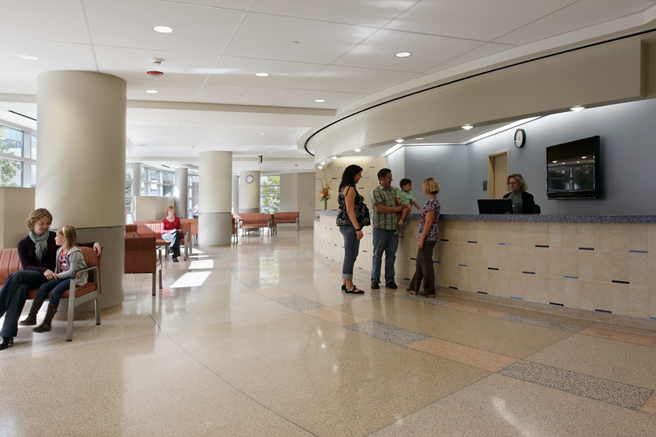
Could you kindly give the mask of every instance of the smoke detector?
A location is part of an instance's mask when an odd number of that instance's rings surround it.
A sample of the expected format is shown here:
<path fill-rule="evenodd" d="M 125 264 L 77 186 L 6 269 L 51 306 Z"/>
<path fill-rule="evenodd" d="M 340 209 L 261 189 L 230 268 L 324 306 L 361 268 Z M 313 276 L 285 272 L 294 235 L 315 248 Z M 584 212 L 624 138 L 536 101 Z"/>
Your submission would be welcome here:
<path fill-rule="evenodd" d="M 151 60 L 152 64 L 155 65 L 161 65 L 165 60 L 164 58 L 156 57 L 152 57 Z"/>

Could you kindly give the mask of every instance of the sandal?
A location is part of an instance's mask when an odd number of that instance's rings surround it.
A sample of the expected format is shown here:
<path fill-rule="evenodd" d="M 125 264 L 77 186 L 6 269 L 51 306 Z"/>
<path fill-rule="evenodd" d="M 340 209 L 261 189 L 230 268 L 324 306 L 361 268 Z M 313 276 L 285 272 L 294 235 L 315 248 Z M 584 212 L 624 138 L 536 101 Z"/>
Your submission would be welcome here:
<path fill-rule="evenodd" d="M 351 290 L 347 289 L 345 289 L 345 293 L 354 294 L 364 294 L 365 292 L 356 288 L 355 288 Z"/>

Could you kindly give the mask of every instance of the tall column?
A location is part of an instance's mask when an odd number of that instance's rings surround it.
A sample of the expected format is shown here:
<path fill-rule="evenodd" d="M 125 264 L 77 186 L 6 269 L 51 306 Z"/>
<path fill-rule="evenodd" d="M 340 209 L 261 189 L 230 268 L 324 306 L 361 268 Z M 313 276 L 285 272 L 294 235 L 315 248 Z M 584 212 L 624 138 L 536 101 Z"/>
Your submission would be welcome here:
<path fill-rule="evenodd" d="M 233 175 L 232 178 L 232 212 L 237 213 L 239 212 L 239 175 Z"/>
<path fill-rule="evenodd" d="M 258 171 L 239 172 L 239 212 L 245 213 L 260 212 L 260 172 Z"/>
<path fill-rule="evenodd" d="M 39 146 L 37 161 L 38 168 L 35 195 L 35 203 L 37 207 L 47 208 L 53 215 L 53 228 L 65 225 L 71 225 L 77 227 L 78 241 L 85 242 L 98 241 L 104 247 L 101 268 L 102 285 L 101 304 L 102 308 L 120 304 L 124 299 L 123 281 L 124 269 L 124 204 L 126 145 L 126 107 L 127 85 L 125 81 L 114 76 L 93 72 L 71 71 L 53 71 L 39 74 L 37 80 L 37 107 Z M 90 303 L 79 308 L 84 311 L 93 308 Z"/>
<path fill-rule="evenodd" d="M 175 173 L 175 187 L 174 191 L 175 201 L 176 215 L 184 219 L 189 218 L 188 207 L 188 169 L 183 167 L 181 168 L 176 168 Z"/>
<path fill-rule="evenodd" d="M 232 217 L 231 211 L 232 161 L 232 152 L 207 151 L 200 153 L 199 158 L 200 163 L 199 174 L 199 245 L 229 245 L 231 241 Z"/>

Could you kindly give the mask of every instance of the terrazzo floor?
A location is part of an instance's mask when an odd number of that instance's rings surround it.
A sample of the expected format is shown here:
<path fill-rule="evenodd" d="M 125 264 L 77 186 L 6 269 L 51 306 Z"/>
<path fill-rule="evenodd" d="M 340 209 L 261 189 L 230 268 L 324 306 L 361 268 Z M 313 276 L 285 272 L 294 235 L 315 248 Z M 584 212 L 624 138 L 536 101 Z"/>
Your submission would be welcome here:
<path fill-rule="evenodd" d="M 188 262 L 164 262 L 164 291 L 151 298 L 149 275 L 125 275 L 125 303 L 102 311 L 102 325 L 95 326 L 91 312 L 76 315 L 73 342 L 65 342 L 65 317 L 56 316 L 51 333 L 36 334 L 21 326 L 13 347 L 0 352 L 0 436 L 139 436 L 144 435 L 245 436 L 656 436 L 656 329 L 640 329 L 457 298 L 444 290 L 434 298 L 417 297 L 398 290 L 370 290 L 365 275 L 354 279 L 367 293 L 349 296 L 341 291 L 341 274 L 314 255 L 312 229 L 281 228 L 275 237 L 252 233 L 229 247 L 199 247 Z"/>

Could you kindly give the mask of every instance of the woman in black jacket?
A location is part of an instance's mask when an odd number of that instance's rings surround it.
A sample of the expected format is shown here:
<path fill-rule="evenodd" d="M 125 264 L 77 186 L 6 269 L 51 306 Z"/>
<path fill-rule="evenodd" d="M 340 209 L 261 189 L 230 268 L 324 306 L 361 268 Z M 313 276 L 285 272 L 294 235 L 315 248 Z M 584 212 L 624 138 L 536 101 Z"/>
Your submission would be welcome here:
<path fill-rule="evenodd" d="M 513 208 L 514 214 L 529 214 L 534 213 L 535 203 L 533 195 L 527 192 L 527 185 L 521 174 L 512 174 L 507 177 L 507 185 L 510 191 L 503 198 L 510 198 L 513 204 Z"/>

